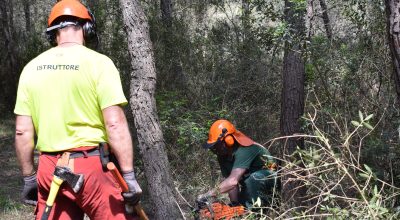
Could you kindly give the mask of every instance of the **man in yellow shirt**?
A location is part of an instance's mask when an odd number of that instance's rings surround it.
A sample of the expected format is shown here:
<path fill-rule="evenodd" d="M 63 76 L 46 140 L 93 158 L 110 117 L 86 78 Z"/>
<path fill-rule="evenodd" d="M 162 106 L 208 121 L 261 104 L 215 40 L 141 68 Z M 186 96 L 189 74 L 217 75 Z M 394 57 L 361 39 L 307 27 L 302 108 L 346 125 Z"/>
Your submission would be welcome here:
<path fill-rule="evenodd" d="M 31 204 L 35 204 L 35 190 L 38 190 L 37 199 L 36 218 L 39 219 L 44 210 L 57 160 L 64 151 L 71 151 L 70 163 L 76 173 L 84 174 L 85 180 L 82 189 L 76 194 L 64 183 L 57 195 L 50 219 L 83 219 L 84 212 L 92 219 L 131 219 L 135 217 L 124 214 L 124 200 L 134 205 L 139 201 L 142 191 L 135 178 L 133 167 L 133 146 L 126 118 L 121 106 L 126 105 L 127 101 L 123 93 L 119 73 L 111 60 L 107 57 L 84 46 L 86 42 L 96 38 L 94 16 L 77 0 L 61 0 L 53 6 L 48 21 L 47 33 L 52 44 L 56 46 L 44 52 L 27 64 L 20 76 L 16 105 L 14 111 L 16 115 L 16 125 L 15 146 L 25 184 L 22 195 L 24 201 Z M 98 146 L 99 142 L 108 142 L 119 163 L 123 176 L 129 187 L 130 192 L 121 194 L 121 190 L 115 187 L 115 180 L 110 172 L 103 171 L 99 156 Z M 34 140 L 37 136 L 36 148 L 40 153 L 37 173 L 34 165 L 33 154 L 35 146 Z"/>

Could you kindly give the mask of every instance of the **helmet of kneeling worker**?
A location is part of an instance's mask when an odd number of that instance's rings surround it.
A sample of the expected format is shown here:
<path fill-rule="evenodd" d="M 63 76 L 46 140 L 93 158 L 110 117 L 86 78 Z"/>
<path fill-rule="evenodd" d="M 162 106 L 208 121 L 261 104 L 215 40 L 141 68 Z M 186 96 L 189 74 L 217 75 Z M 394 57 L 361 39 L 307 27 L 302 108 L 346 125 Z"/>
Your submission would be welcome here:
<path fill-rule="evenodd" d="M 227 147 L 232 147 L 236 141 L 242 146 L 249 146 L 254 144 L 254 141 L 238 130 L 235 127 L 232 123 L 227 120 L 220 119 L 220 120 L 215 121 L 210 128 L 207 142 L 203 146 L 203 147 L 208 149 L 212 147 L 219 142 L 223 141 Z"/>

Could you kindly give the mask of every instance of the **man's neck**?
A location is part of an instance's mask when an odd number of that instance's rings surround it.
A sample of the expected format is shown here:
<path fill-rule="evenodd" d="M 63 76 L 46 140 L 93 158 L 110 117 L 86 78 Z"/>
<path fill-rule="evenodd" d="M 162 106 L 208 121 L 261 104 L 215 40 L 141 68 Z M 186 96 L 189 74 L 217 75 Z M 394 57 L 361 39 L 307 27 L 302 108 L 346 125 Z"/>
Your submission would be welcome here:
<path fill-rule="evenodd" d="M 78 29 L 78 30 L 74 27 L 70 26 L 59 30 L 59 32 L 57 38 L 57 45 L 60 47 L 67 47 L 79 45 L 83 45 L 84 40 L 83 37 L 82 29 Z"/>
<path fill-rule="evenodd" d="M 57 46 L 62 47 L 69 47 L 77 45 L 82 45 L 82 43 L 77 41 L 64 41 L 57 44 L 59 45 Z"/>

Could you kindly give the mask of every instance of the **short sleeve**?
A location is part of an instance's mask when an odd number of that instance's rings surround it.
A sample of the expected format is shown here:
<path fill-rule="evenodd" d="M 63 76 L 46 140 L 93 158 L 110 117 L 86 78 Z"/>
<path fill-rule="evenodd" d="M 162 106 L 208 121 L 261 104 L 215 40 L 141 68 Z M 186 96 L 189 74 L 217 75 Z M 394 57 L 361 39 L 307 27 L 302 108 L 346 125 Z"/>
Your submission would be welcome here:
<path fill-rule="evenodd" d="M 18 87 L 16 103 L 14 110 L 14 113 L 18 115 L 25 115 L 30 116 L 32 115 L 31 110 L 31 101 L 29 98 L 27 85 L 24 78 L 24 74 L 22 73 L 20 78 Z"/>
<path fill-rule="evenodd" d="M 102 65 L 102 69 L 98 69 L 102 72 L 100 74 L 97 82 L 97 86 L 96 90 L 97 90 L 98 99 L 101 109 L 103 109 L 113 105 L 126 105 L 127 101 L 125 96 L 123 92 L 120 76 L 118 71 L 114 64 L 111 60 L 107 58 Z"/>
<path fill-rule="evenodd" d="M 259 155 L 260 151 L 261 150 L 257 147 L 255 147 L 254 145 L 251 147 L 239 147 L 234 156 L 235 156 L 235 161 L 232 169 L 239 168 L 249 169 L 254 159 Z"/>

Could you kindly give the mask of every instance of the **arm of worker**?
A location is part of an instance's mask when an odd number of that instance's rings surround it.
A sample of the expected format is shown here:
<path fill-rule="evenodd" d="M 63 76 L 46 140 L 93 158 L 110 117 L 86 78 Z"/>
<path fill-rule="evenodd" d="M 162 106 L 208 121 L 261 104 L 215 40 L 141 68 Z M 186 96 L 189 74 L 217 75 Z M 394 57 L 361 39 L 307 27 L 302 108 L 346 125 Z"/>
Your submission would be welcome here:
<path fill-rule="evenodd" d="M 17 115 L 16 118 L 15 141 L 15 146 L 17 157 L 21 167 L 21 171 L 23 176 L 24 184 L 21 194 L 21 200 L 27 204 L 36 205 L 37 201 L 37 182 L 36 173 L 34 167 L 34 161 L 33 157 L 34 153 L 34 135 L 35 133 L 33 124 L 32 119 L 30 116 Z"/>
<path fill-rule="evenodd" d="M 106 130 L 108 137 L 108 141 L 112 148 L 112 150 L 118 161 L 122 172 L 128 172 L 133 170 L 133 146 L 131 137 L 126 117 L 122 107 L 115 105 L 106 108 L 102 110 Z"/>
<path fill-rule="evenodd" d="M 108 141 L 112 148 L 112 150 L 118 161 L 122 172 L 123 173 L 123 177 L 129 188 L 129 192 L 125 192 L 122 194 L 125 200 L 125 202 L 134 205 L 138 203 L 141 197 L 142 191 L 136 179 L 135 174 L 133 168 L 133 146 L 131 136 L 129 130 L 128 124 L 123 109 L 119 106 L 111 106 L 106 108 L 102 110 L 106 129 L 108 137 Z"/>
<path fill-rule="evenodd" d="M 16 118 L 15 142 L 15 146 L 17 157 L 21 167 L 22 175 L 27 176 L 31 175 L 35 172 L 33 154 L 34 156 L 34 135 L 35 133 L 33 124 L 32 119 L 30 116 L 17 115 Z"/>
<path fill-rule="evenodd" d="M 210 197 L 214 197 L 221 193 L 230 193 L 228 194 L 234 193 L 236 187 L 238 187 L 238 184 L 240 180 L 247 170 L 243 168 L 234 168 L 226 179 L 220 183 L 218 187 L 214 189 L 212 189 L 206 193 L 199 196 L 198 197 L 199 201 L 207 199 Z M 231 195 L 229 195 L 230 197 L 231 199 Z M 235 191 L 238 192 L 238 190 Z"/>

